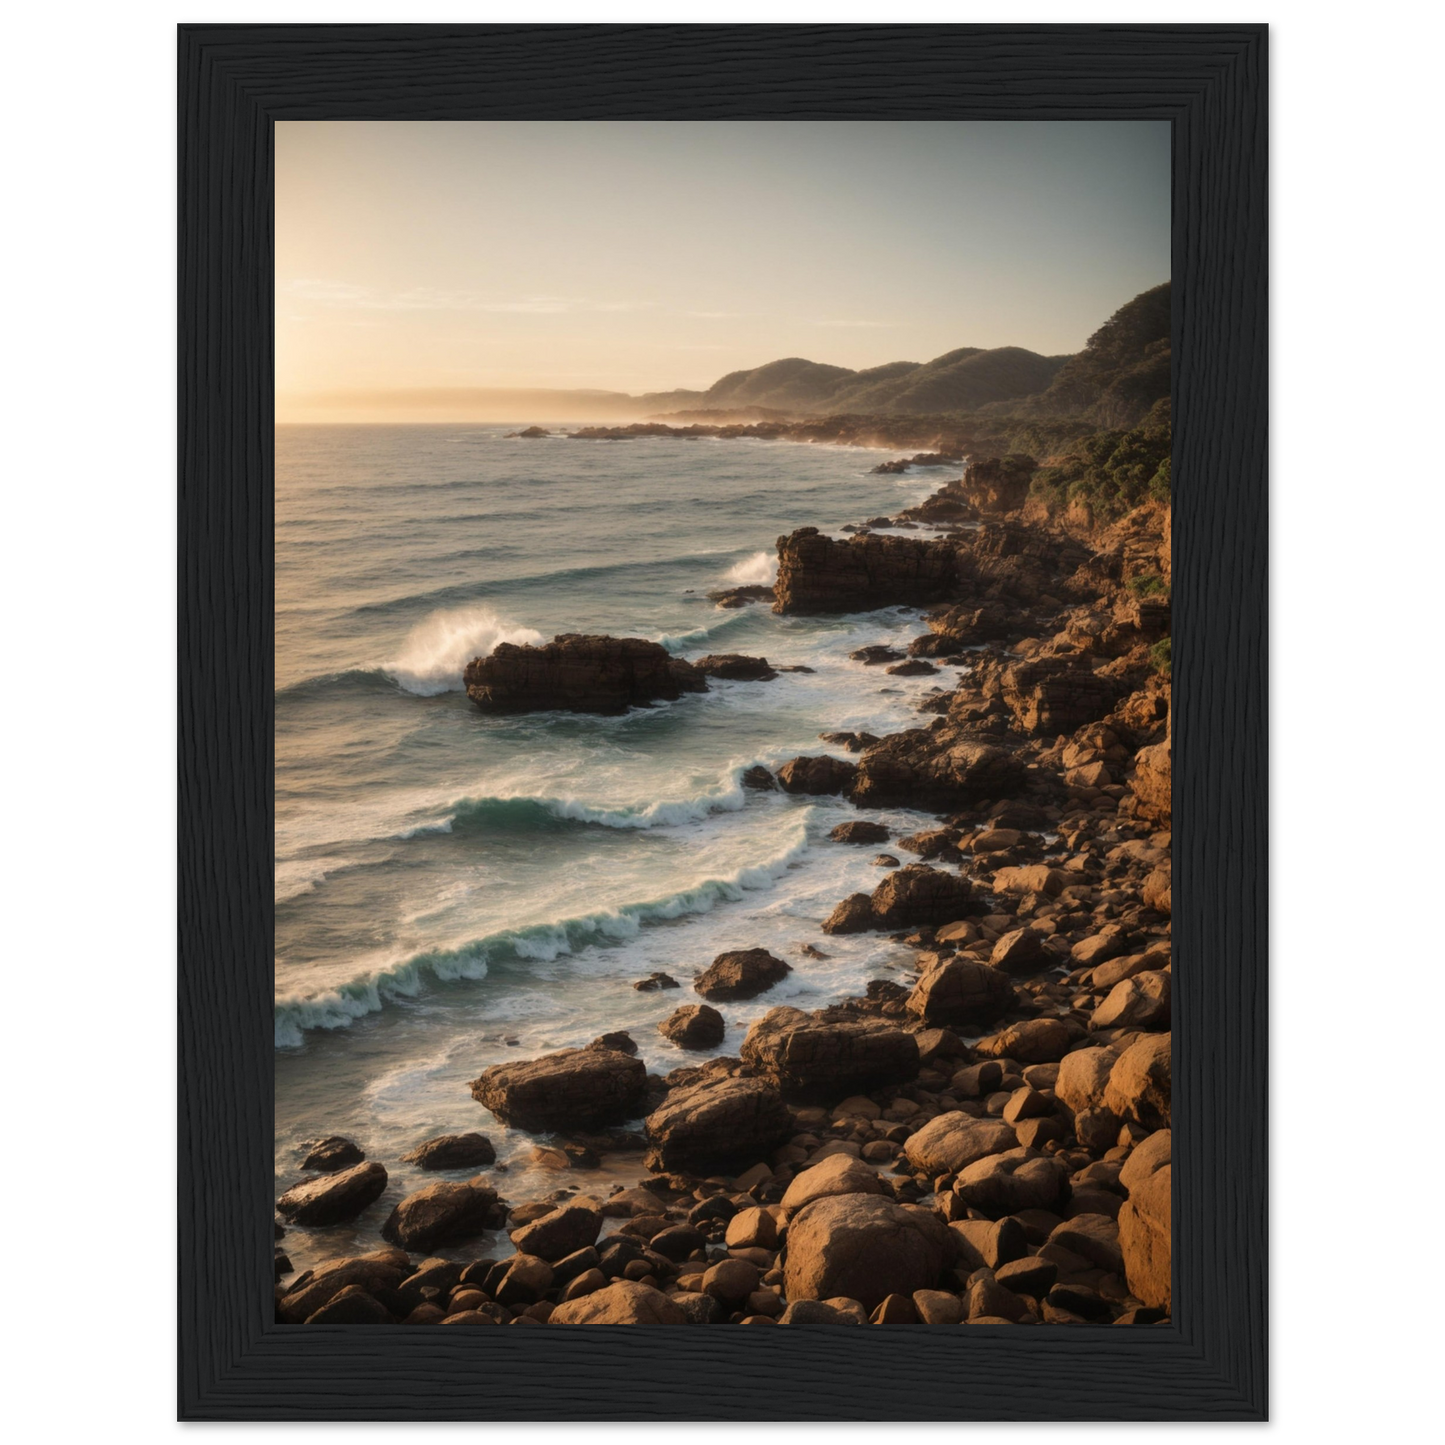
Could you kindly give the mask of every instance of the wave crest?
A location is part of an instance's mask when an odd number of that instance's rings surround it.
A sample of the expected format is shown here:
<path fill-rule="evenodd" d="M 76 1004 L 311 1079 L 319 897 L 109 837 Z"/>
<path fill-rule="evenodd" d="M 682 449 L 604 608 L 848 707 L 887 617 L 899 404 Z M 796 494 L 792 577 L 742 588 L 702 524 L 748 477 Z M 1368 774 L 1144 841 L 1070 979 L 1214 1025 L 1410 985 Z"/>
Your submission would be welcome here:
<path fill-rule="evenodd" d="M 775 553 L 758 552 L 738 562 L 723 575 L 726 581 L 739 585 L 773 586 L 777 581 L 778 561 Z"/>
<path fill-rule="evenodd" d="M 462 673 L 473 658 L 489 655 L 500 642 L 539 644 L 545 641 L 539 632 L 507 621 L 487 606 L 436 611 L 412 628 L 398 657 L 381 665 L 385 674 L 406 691 L 419 696 L 434 696 L 445 692 L 463 690 Z"/>
<path fill-rule="evenodd" d="M 711 911 L 718 903 L 740 901 L 746 892 L 769 888 L 807 849 L 806 819 L 802 819 L 789 845 L 772 857 L 720 878 L 704 879 L 662 898 L 627 904 L 554 923 L 503 931 L 452 950 L 429 951 L 317 995 L 278 995 L 275 1004 L 275 1046 L 299 1047 L 307 1030 L 343 1028 L 395 1001 L 418 996 L 430 978 L 440 982 L 486 978 L 491 963 L 527 960 L 549 961 L 599 941 L 621 943 L 637 936 L 645 925 Z"/>

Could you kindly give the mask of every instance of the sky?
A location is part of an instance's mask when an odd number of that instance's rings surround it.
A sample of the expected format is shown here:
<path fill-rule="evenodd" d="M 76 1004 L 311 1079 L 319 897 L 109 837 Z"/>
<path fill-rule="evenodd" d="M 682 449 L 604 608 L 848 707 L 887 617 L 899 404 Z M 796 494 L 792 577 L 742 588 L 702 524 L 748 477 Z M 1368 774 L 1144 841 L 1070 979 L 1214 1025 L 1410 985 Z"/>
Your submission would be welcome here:
<path fill-rule="evenodd" d="M 924 361 L 960 346 L 1019 345 L 1050 355 L 1074 352 L 1117 307 L 1170 276 L 1170 130 L 1168 122 L 709 122 L 283 122 L 276 125 L 276 365 L 278 420 L 379 416 L 417 397 L 473 388 L 605 389 L 632 393 L 707 386 L 726 373 L 792 355 L 859 369 L 897 360 Z"/>

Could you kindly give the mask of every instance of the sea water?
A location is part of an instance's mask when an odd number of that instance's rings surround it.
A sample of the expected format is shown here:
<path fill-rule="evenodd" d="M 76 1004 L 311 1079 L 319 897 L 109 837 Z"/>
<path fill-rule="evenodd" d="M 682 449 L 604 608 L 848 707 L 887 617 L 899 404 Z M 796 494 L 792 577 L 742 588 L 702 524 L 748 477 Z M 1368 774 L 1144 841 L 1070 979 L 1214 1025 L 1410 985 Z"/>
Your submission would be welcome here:
<path fill-rule="evenodd" d="M 597 441 L 507 438 L 505 426 L 281 426 L 276 439 L 276 1165 L 278 1190 L 298 1180 L 303 1141 L 334 1132 L 353 1138 L 390 1172 L 388 1193 L 351 1226 L 288 1232 L 286 1248 L 296 1266 L 378 1243 L 378 1226 L 401 1195 L 436 1178 L 399 1163 L 400 1154 L 439 1133 L 484 1131 L 497 1146 L 502 1196 L 518 1203 L 566 1184 L 605 1189 L 625 1163 L 557 1176 L 532 1160 L 538 1137 L 504 1127 L 470 1097 L 467 1083 L 489 1065 L 585 1044 L 606 1031 L 627 1029 L 653 1072 L 737 1051 L 749 1024 L 776 1004 L 820 1008 L 882 976 L 906 979 L 911 953 L 875 936 L 827 937 L 819 926 L 838 901 L 881 880 L 872 849 L 829 842 L 829 829 L 859 813 L 843 801 L 745 790 L 739 778 L 747 767 L 829 750 L 819 732 L 919 727 L 918 702 L 945 677 L 897 678 L 848 658 L 862 644 L 905 643 L 921 630 L 917 611 L 898 609 L 833 618 L 778 617 L 764 604 L 725 611 L 706 597 L 720 587 L 774 580 L 777 536 L 805 524 L 827 531 L 918 501 L 941 481 L 938 472 L 870 476 L 880 454 L 865 449 L 743 439 Z M 682 658 L 736 651 L 813 669 L 764 682 L 711 681 L 708 692 L 614 717 L 558 713 L 487 717 L 465 697 L 462 670 L 501 641 L 536 642 L 570 630 L 654 639 Z M 762 946 L 790 962 L 789 978 L 756 1000 L 720 1006 L 728 1031 L 719 1050 L 684 1054 L 656 1031 L 719 951 Z M 632 983 L 660 970 L 683 987 L 642 993 Z M 864 814 L 912 831 L 919 815 L 873 811 Z M 509 1250 L 505 1236 L 463 1249 L 462 1256 Z"/>

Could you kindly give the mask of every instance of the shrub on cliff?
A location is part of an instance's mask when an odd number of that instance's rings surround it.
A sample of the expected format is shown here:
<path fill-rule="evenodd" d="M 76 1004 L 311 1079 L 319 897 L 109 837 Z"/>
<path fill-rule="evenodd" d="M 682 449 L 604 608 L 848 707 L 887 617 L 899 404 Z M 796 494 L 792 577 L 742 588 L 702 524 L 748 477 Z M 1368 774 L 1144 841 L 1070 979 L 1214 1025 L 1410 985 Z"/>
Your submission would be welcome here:
<path fill-rule="evenodd" d="M 1030 495 L 1044 501 L 1051 509 L 1061 508 L 1076 500 L 1084 501 L 1103 520 L 1113 519 L 1149 501 L 1169 501 L 1172 431 L 1167 402 L 1155 408 L 1143 424 L 1128 431 L 1098 431 L 1073 446 L 1067 455 L 1052 465 L 1040 468 L 1034 475 Z"/>

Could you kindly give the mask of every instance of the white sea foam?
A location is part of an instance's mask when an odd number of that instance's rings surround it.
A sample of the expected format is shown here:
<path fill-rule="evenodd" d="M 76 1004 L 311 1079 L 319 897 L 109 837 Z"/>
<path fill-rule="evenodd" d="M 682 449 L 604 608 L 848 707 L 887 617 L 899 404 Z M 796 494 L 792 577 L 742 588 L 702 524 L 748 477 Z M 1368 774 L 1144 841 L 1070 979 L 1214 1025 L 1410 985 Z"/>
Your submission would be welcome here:
<path fill-rule="evenodd" d="M 738 562 L 724 574 L 725 580 L 736 585 L 752 585 L 771 586 L 776 582 L 778 565 L 776 554 L 760 551 Z"/>
<path fill-rule="evenodd" d="M 397 658 L 382 665 L 383 671 L 405 690 L 419 696 L 433 696 L 450 691 L 463 691 L 462 675 L 467 664 L 475 658 L 489 655 L 500 642 L 539 644 L 545 640 L 538 631 L 509 622 L 487 606 L 435 611 L 411 630 Z"/>

